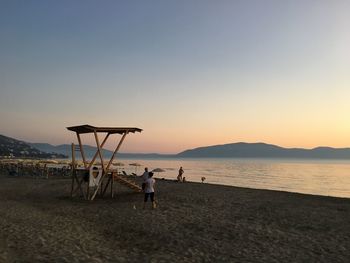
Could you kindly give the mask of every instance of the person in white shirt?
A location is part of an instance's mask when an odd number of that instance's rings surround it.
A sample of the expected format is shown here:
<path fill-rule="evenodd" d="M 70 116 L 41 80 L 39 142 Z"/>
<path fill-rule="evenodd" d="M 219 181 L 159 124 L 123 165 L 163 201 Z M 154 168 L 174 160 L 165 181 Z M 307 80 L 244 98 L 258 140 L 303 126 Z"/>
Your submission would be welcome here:
<path fill-rule="evenodd" d="M 152 203 L 152 207 L 153 209 L 156 208 L 156 205 L 154 197 L 154 188 L 155 182 L 156 182 L 154 178 L 152 178 L 153 176 L 153 172 L 150 172 L 148 173 L 149 177 L 146 181 L 145 183 L 145 187 L 144 191 L 145 193 L 144 200 L 144 204 L 143 208 L 145 208 L 147 202 L 149 197 L 150 197 Z"/>
<path fill-rule="evenodd" d="M 142 179 L 142 187 L 143 191 L 145 189 L 146 181 L 147 179 L 148 181 L 149 175 L 148 169 L 149 168 L 145 167 L 145 170 L 141 177 Z"/>

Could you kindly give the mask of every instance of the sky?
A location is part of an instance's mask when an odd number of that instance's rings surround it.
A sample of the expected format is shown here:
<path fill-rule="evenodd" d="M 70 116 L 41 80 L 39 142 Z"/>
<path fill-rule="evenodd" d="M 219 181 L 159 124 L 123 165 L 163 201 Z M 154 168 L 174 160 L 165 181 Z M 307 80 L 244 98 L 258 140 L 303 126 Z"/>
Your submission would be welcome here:
<path fill-rule="evenodd" d="M 312 148 L 317 146 L 350 147 L 350 0 L 284 0 L 229 0 L 208 1 L 202 0 L 117 1 L 61 0 L 30 1 L 1 0 L 0 8 L 0 134 L 31 142 L 43 142 L 57 144 L 76 142 L 76 136 L 65 127 L 84 124 L 113 127 L 140 127 L 144 132 L 128 135 L 120 151 L 151 153 L 176 153 L 196 147 L 237 142 L 263 142 L 288 147 Z M 83 143 L 94 144 L 93 136 L 83 135 Z M 106 145 L 111 150 L 119 139 L 117 135 Z"/>

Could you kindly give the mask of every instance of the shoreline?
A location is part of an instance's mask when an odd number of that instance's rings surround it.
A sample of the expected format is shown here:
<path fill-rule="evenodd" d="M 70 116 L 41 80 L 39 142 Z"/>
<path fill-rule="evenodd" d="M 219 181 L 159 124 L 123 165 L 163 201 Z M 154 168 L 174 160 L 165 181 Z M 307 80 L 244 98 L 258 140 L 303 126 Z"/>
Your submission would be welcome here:
<path fill-rule="evenodd" d="M 176 183 L 170 180 L 157 179 L 156 190 L 157 209 L 142 209 L 143 195 L 118 186 L 116 198 L 97 199 L 91 202 L 69 197 L 70 178 L 40 179 L 0 176 L 0 226 L 3 230 L 0 234 L 0 261 L 5 262 L 21 261 L 42 262 L 147 262 L 154 261 L 209 262 L 347 262 L 350 255 L 350 199 L 271 190 L 265 190 L 194 182 Z"/>
<path fill-rule="evenodd" d="M 323 198 L 330 198 L 350 200 L 350 197 L 333 196 L 329 195 L 313 194 L 309 193 L 297 192 L 288 191 L 275 189 L 266 189 L 249 187 L 232 185 L 219 183 L 205 182 L 204 183 L 195 181 L 186 181 L 185 184 L 197 184 L 201 185 L 203 184 L 216 186 L 227 187 L 237 189 L 251 190 L 264 191 L 281 193 L 289 194 L 293 194 L 305 196 L 310 196 Z M 165 178 L 153 177 L 159 181 L 165 181 L 173 183 L 177 183 L 177 179 L 167 179 Z M 178 184 L 182 184 L 184 183 L 180 183 Z"/>
<path fill-rule="evenodd" d="M 262 189 L 282 191 L 316 195 L 350 198 L 350 183 L 348 175 L 350 164 L 318 163 L 283 163 L 273 161 L 270 163 L 263 160 L 255 163 L 245 162 L 222 162 L 204 163 L 192 161 L 188 163 L 178 162 L 166 162 L 158 160 L 149 161 L 143 160 L 137 161 L 144 164 L 142 165 L 151 169 L 161 166 L 165 173 L 156 173 L 155 177 L 159 178 L 176 179 L 177 175 L 177 168 L 185 164 L 185 176 L 187 181 L 200 182 L 203 176 L 207 178 L 206 183 L 222 185 L 228 185 L 258 189 Z M 25 174 L 30 175 L 34 174 L 50 176 L 52 174 L 70 176 L 70 171 L 66 161 L 56 161 L 56 164 L 47 162 L 42 164 L 24 163 L 20 163 L 9 169 L 15 169 L 14 173 L 21 175 Z M 142 172 L 141 168 L 138 169 L 126 164 L 129 162 L 124 161 L 122 165 L 119 164 L 113 168 L 120 172 L 125 170 L 128 174 L 133 173 Z M 129 160 L 130 164 L 133 161 Z"/>
<path fill-rule="evenodd" d="M 203 183 L 194 181 L 186 181 L 186 183 L 200 184 L 215 185 L 219 186 L 236 188 L 241 189 L 251 190 L 264 191 L 268 191 L 284 193 L 289 194 L 295 194 L 308 196 L 323 197 L 329 198 L 344 199 L 350 200 L 350 197 L 347 197 L 327 195 L 316 194 L 300 192 L 295 192 L 283 190 L 274 189 L 252 188 L 254 187 L 239 186 L 226 184 L 218 183 L 207 182 Z M 165 179 L 163 180 L 168 181 L 175 181 L 177 180 Z M 155 177 L 156 179 L 161 180 L 163 179 Z"/>

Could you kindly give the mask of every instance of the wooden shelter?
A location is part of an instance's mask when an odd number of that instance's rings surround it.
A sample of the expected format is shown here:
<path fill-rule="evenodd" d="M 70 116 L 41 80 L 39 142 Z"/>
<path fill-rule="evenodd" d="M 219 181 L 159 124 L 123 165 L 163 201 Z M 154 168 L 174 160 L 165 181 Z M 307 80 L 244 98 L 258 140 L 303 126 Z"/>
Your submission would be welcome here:
<path fill-rule="evenodd" d="M 141 132 L 143 129 L 131 127 L 96 127 L 89 125 L 81 125 L 77 126 L 67 127 L 67 129 L 76 133 L 78 141 L 79 147 L 72 144 L 72 175 L 71 196 L 73 197 L 77 191 L 87 200 L 93 200 L 99 192 L 102 197 L 110 185 L 110 193 L 113 198 L 114 192 L 114 180 L 138 192 L 141 192 L 141 187 L 119 174 L 114 170 L 112 168 L 112 163 L 126 136 L 131 133 Z M 81 134 L 89 134 L 89 133 L 94 135 L 96 143 L 97 149 L 92 159 L 88 161 L 84 152 L 81 136 Z M 119 134 L 121 137 L 109 161 L 106 161 L 103 157 L 103 147 L 111 134 Z M 96 185 L 92 188 L 89 182 L 89 178 L 91 181 L 91 169 L 95 167 L 97 157 L 99 159 L 101 168 L 100 169 L 100 176 L 97 181 Z M 83 166 L 82 168 L 77 167 L 77 164 L 75 154 L 76 150 L 80 152 L 82 158 Z M 101 144 L 99 138 L 98 133 L 104 133 L 105 136 Z"/>

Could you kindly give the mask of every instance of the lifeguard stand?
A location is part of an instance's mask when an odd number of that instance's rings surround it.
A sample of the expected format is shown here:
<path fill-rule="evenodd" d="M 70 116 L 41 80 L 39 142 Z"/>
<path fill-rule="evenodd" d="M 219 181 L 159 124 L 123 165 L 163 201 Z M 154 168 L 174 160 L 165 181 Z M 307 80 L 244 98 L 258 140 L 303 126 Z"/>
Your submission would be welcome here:
<path fill-rule="evenodd" d="M 89 125 L 82 125 L 77 126 L 67 127 L 67 129 L 76 133 L 78 141 L 79 147 L 72 144 L 72 173 L 71 196 L 72 197 L 78 192 L 87 200 L 94 200 L 99 191 L 101 196 L 103 197 L 109 185 L 110 187 L 111 198 L 114 194 L 114 187 L 113 189 L 114 180 L 128 187 L 137 192 L 142 190 L 140 186 L 118 174 L 117 171 L 112 169 L 112 163 L 127 134 L 143 131 L 139 128 L 127 127 L 96 127 Z M 88 134 L 90 133 L 94 134 L 97 150 L 90 162 L 87 160 L 85 155 L 80 134 Z M 121 137 L 109 161 L 107 163 L 104 159 L 102 150 L 107 140 L 112 134 L 119 134 Z M 100 175 L 94 188 L 90 187 L 88 178 L 91 176 L 91 170 L 95 165 L 96 158 L 99 157 L 101 166 L 100 171 Z M 82 168 L 77 167 L 75 155 L 76 150 L 80 152 L 82 158 L 83 164 Z M 101 144 L 99 140 L 98 133 L 102 133 L 106 134 Z"/>

